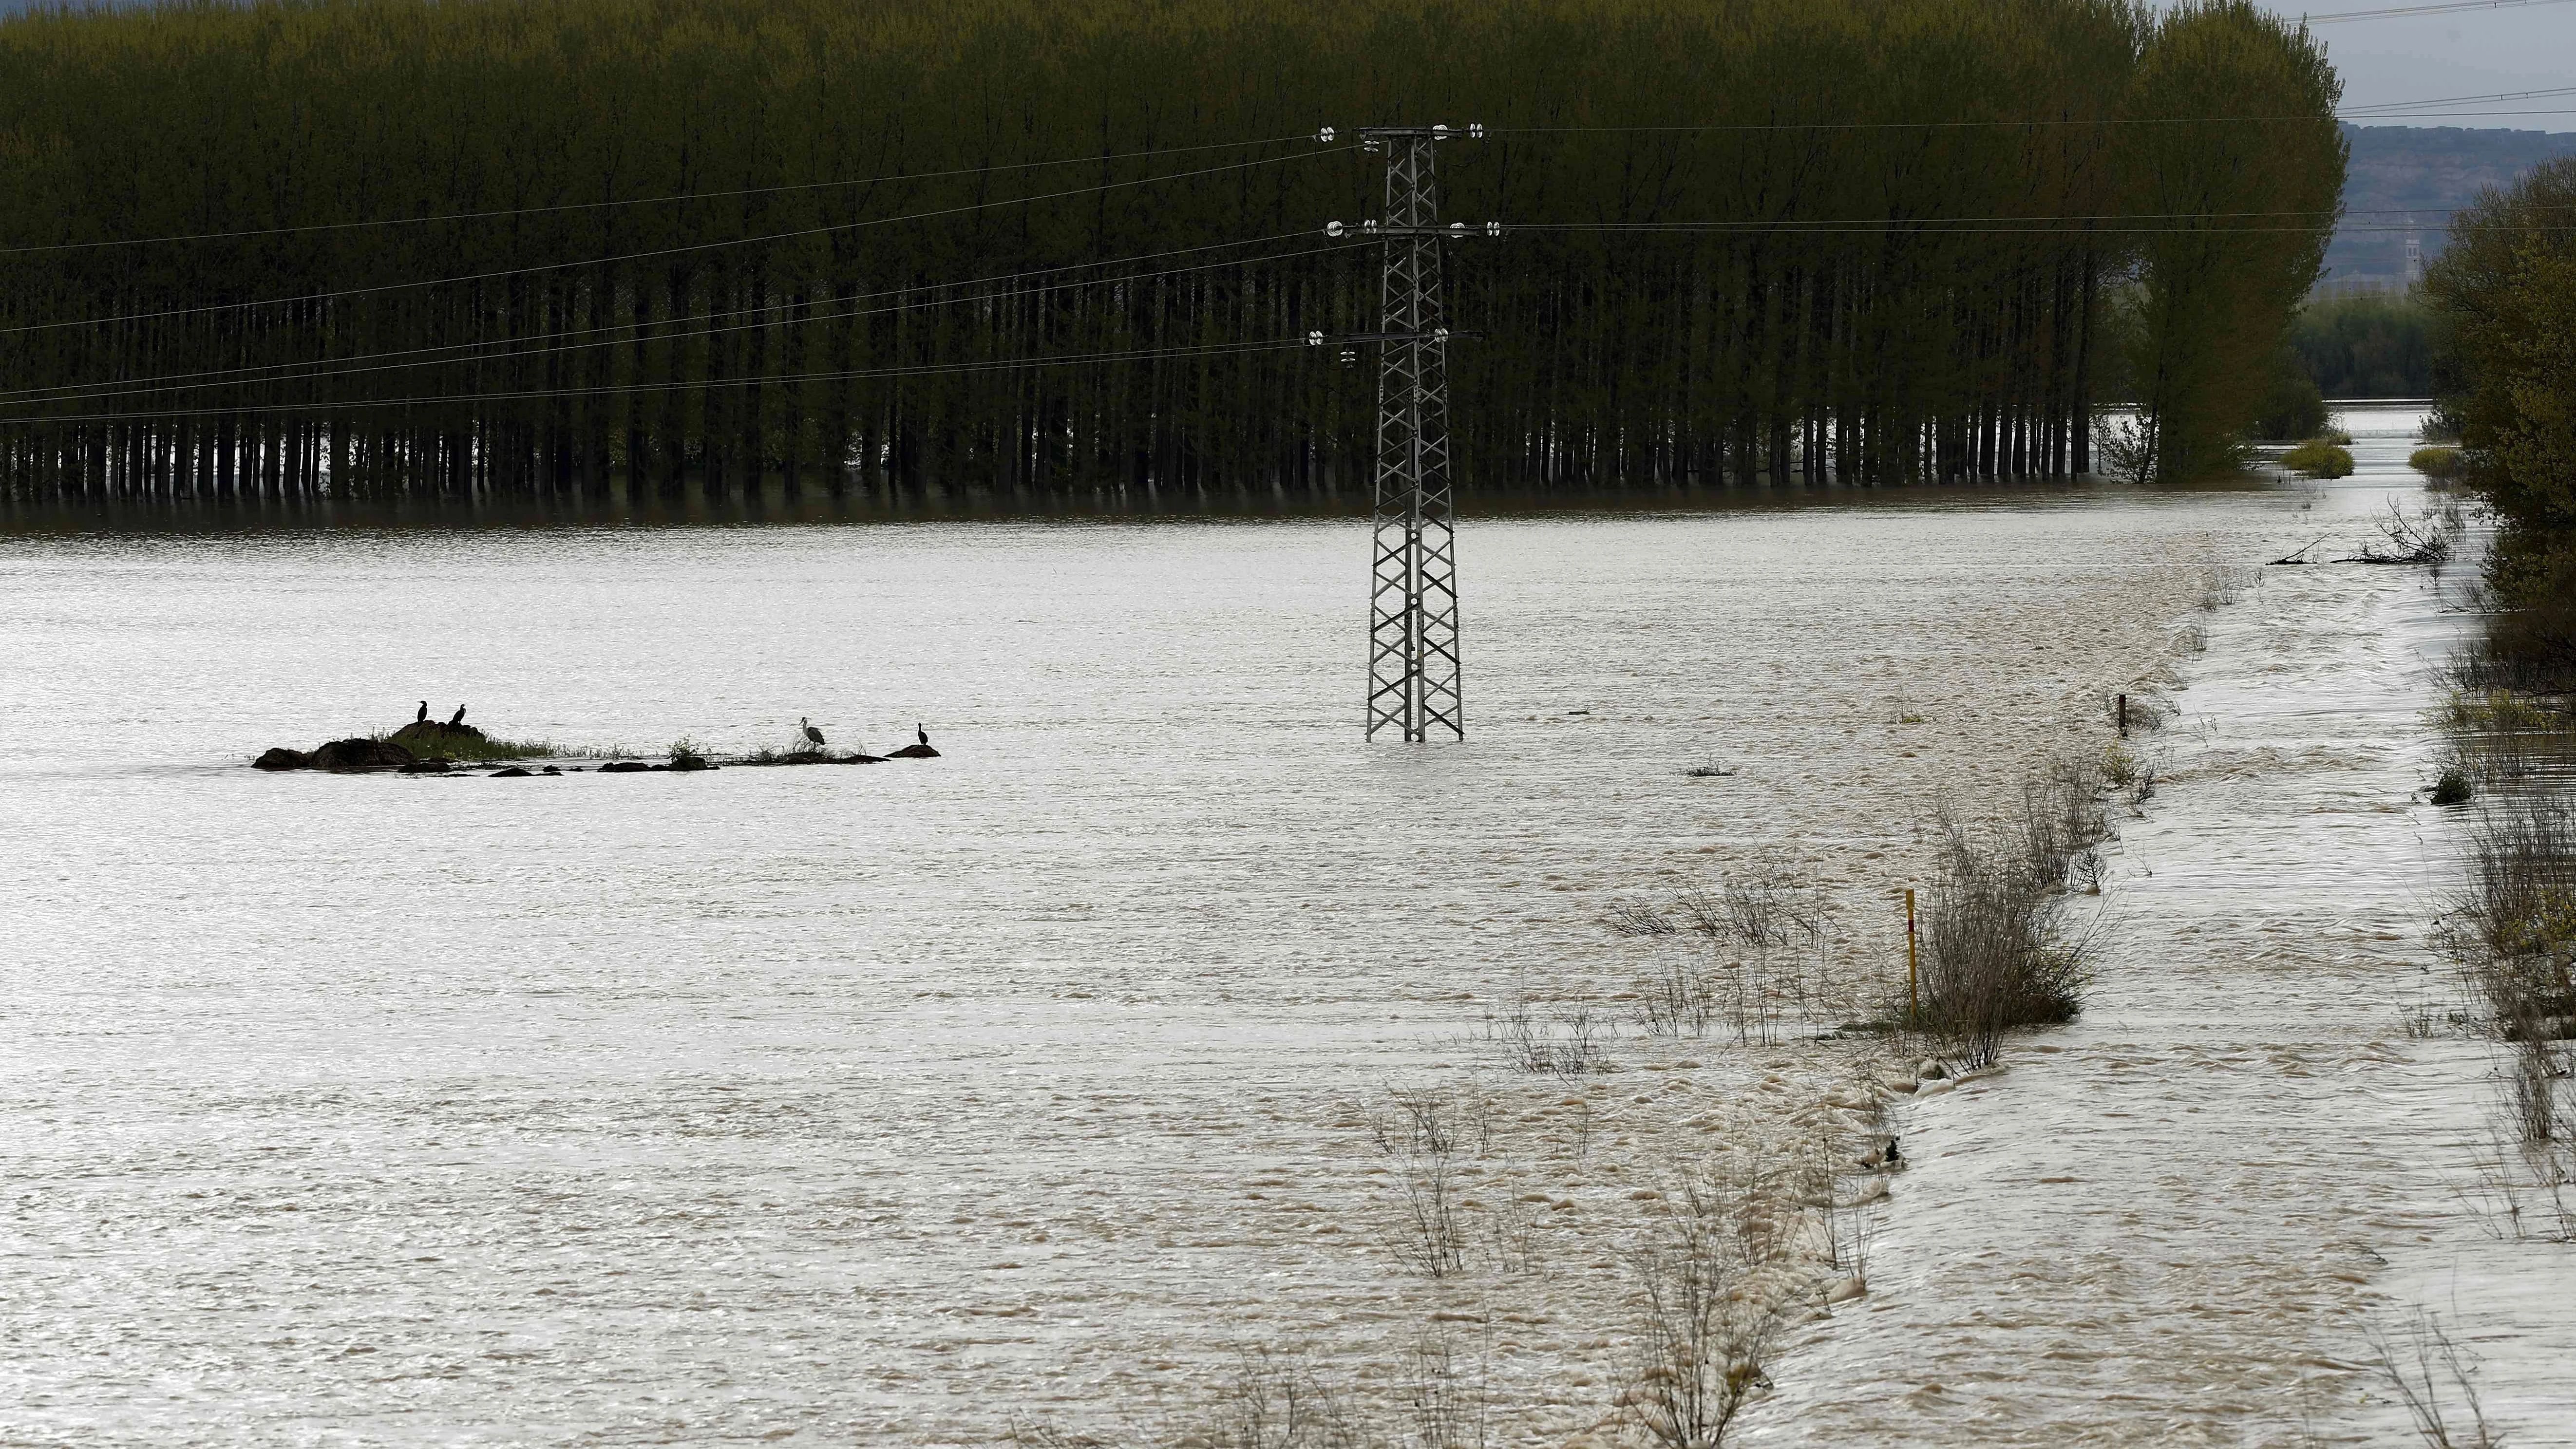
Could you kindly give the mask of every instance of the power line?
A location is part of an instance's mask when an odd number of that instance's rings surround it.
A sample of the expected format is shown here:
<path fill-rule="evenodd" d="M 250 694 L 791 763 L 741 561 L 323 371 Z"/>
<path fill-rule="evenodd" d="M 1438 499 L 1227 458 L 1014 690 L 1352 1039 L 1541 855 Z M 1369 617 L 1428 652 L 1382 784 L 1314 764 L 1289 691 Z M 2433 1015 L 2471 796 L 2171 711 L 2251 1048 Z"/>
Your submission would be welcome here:
<path fill-rule="evenodd" d="M 2059 236 L 2316 234 L 2314 226 L 2138 227 L 1948 225 L 1936 218 L 1890 219 L 1876 223 L 1854 222 L 1829 223 L 1779 222 L 1574 223 L 1514 225 L 1506 229 L 1515 232 L 1648 232 L 1707 233 L 1760 232 L 1772 234 L 1874 235 L 1882 230 L 1899 228 L 1936 235 L 2042 235 Z M 2422 226 L 2386 225 L 2338 229 L 2355 233 L 2413 233 L 2429 229 Z M 2576 225 L 2525 228 L 2543 232 L 2576 232 Z"/>
<path fill-rule="evenodd" d="M 305 234 L 368 228 L 421 225 L 639 206 L 672 204 L 891 183 L 936 180 L 1014 170 L 1098 164 L 1208 151 L 1315 141 L 1310 134 L 1037 161 L 995 163 L 985 166 L 708 192 L 451 213 L 414 217 L 373 219 L 280 227 L 31 245 L 0 248 L 0 256 L 115 247 Z"/>
<path fill-rule="evenodd" d="M 937 180 L 1015 170 L 1111 163 L 1175 155 L 1315 141 L 1313 134 L 1293 135 L 1036 161 L 1008 162 L 930 172 L 890 173 L 879 176 L 644 197 L 286 226 L 0 247 L 0 257 L 213 240 L 230 240 L 519 217 L 653 205 L 677 204 L 883 184 Z M 2344 117 L 2426 107 L 2576 95 L 2576 87 L 2559 88 L 2386 103 L 2338 111 Z M 2567 112 L 2471 112 L 2459 115 L 2563 114 Z M 1925 124 L 2023 125 L 2037 122 L 1922 123 Z M 1500 128 L 1527 131 L 1552 128 Z"/>
<path fill-rule="evenodd" d="M 2460 12 L 2494 10 L 2570 3 L 2570 0 L 2452 0 L 2452 2 L 2359 11 L 2338 12 L 2321 15 L 2301 15 L 2302 23 L 2311 25 Z"/>
<path fill-rule="evenodd" d="M 449 403 L 476 403 L 616 395 L 697 388 L 710 390 L 869 378 L 1000 371 L 1015 368 L 1094 364 L 1154 359 L 1226 356 L 1309 348 L 1306 338 L 1291 338 L 1250 342 L 1028 358 L 998 359 L 972 363 L 920 364 L 881 368 L 713 379 L 693 379 L 575 388 L 547 388 L 308 403 L 40 416 L 2 421 L 53 424 L 326 412 L 360 408 L 410 407 Z"/>
<path fill-rule="evenodd" d="M 493 339 L 434 347 L 256 365 L 239 368 L 0 392 L 0 407 L 35 407 L 53 403 L 227 386 L 254 386 L 325 381 L 380 372 L 436 367 L 474 367 L 533 359 L 548 360 L 575 352 L 639 341 L 660 345 L 771 325 L 756 320 L 659 332 L 638 340 L 632 332 L 659 324 L 635 321 L 559 334 Z M 1280 261 L 1369 244 L 1363 239 L 1348 239 L 1265 257 L 1237 258 L 1073 282 L 1052 282 L 1000 291 L 977 291 L 944 300 L 825 311 L 794 319 L 783 326 L 854 320 L 917 307 L 986 303 L 1056 290 L 1133 283 L 1215 269 Z M 920 292 L 970 288 L 1163 257 L 1314 237 L 1310 231 L 1053 269 L 896 289 L 846 298 L 853 303 Z M 674 321 L 683 323 L 781 312 L 776 304 Z M 341 366 L 406 356 L 413 361 L 384 361 L 378 366 Z M 591 341 L 567 342 L 570 337 L 591 337 Z M 426 353 L 462 353 L 429 358 Z"/>
<path fill-rule="evenodd" d="M 2344 108 L 2337 114 L 2348 115 L 2394 109 L 2411 109 L 2436 106 L 2528 100 L 2570 95 L 2576 95 L 2576 86 L 2534 90 L 2382 103 Z"/>
<path fill-rule="evenodd" d="M 44 404 L 218 387 L 303 383 L 427 367 L 473 367 L 544 358 L 636 341 L 666 344 L 771 325 L 802 326 L 881 315 L 908 307 L 987 303 L 1049 291 L 1137 282 L 1227 267 L 1276 262 L 1372 244 L 1365 236 L 1269 256 L 1238 258 L 1081 281 L 1015 285 L 1001 291 L 972 291 L 943 300 L 878 307 L 848 307 L 853 303 L 1010 283 L 1222 249 L 1250 248 L 1312 235 L 1298 232 L 950 282 L 927 283 L 855 295 L 827 308 L 773 324 L 783 308 L 778 302 L 661 322 L 639 319 L 565 332 L 259 364 L 233 368 L 0 392 L 0 406 L 40 407 Z M 1892 217 L 1728 222 L 1546 223 L 1514 225 L 1513 232 L 1874 235 L 1892 228 L 1918 234 L 2039 235 L 2291 234 L 2312 231 L 2312 227 L 2100 227 L 2102 222 L 2309 217 L 2334 214 L 2312 210 L 1900 218 Z M 2385 208 L 2360 214 L 2449 215 L 2453 209 Z M 2412 232 L 2426 229 L 2415 224 L 2340 228 L 2346 232 Z M 706 326 L 731 317 L 757 320 Z M 657 327 L 668 328 L 639 339 L 634 334 Z"/>
<path fill-rule="evenodd" d="M 2017 129 L 2098 126 L 2306 123 L 2347 118 L 2347 112 L 2299 113 L 2276 115 L 2212 115 L 2181 117 L 2077 117 L 1926 121 L 1834 121 L 1729 123 L 1641 126 L 1489 126 L 1488 135 L 1697 133 L 1868 130 Z M 2576 114 L 2572 109 L 2500 110 L 2433 110 L 2426 107 L 2459 104 L 2449 100 L 2363 108 L 2348 114 L 2365 119 L 2421 117 L 2535 116 Z M 2576 94 L 2575 88 L 2542 94 Z"/>
<path fill-rule="evenodd" d="M 0 335 L 108 325 L 313 302 L 491 280 L 657 258 L 827 234 L 1029 204 L 1225 173 L 1355 149 L 1350 143 L 1294 155 L 1266 157 L 1195 170 L 962 205 L 888 217 L 600 257 L 397 283 L 387 283 L 244 302 L 211 304 L 149 312 L 0 327 Z"/>
<path fill-rule="evenodd" d="M 2052 222 L 2088 225 L 2101 222 L 2260 219 L 2349 216 L 2404 216 L 2453 215 L 2471 208 L 2300 209 L 2228 212 L 2017 214 L 1982 216 L 1947 216 L 1840 218 L 1786 218 L 1776 221 L 1505 224 L 1512 231 L 1614 228 L 1627 226 L 1762 227 L 1786 224 L 1825 226 L 1943 225 L 1973 223 L 2027 223 Z M 2421 230 L 2425 227 L 2401 223 L 2384 229 Z M 2539 207 L 2544 210 L 2570 210 L 2576 207 Z"/>

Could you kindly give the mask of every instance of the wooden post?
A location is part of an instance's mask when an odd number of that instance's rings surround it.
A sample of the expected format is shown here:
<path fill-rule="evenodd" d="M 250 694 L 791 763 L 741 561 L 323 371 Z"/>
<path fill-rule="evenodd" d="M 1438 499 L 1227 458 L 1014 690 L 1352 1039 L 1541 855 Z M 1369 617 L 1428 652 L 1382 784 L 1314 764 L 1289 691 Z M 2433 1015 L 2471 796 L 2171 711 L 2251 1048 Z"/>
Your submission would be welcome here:
<path fill-rule="evenodd" d="M 1919 1021 L 1918 962 L 1915 898 L 1915 890 L 1909 887 L 1904 892 L 1907 917 L 1908 973 L 1909 1003 L 1908 1023 L 1911 1027 Z"/>
<path fill-rule="evenodd" d="M 2122 693 L 2117 696 L 2117 725 L 2118 733 L 2121 738 L 2126 738 L 2129 730 L 2129 711 L 2126 693 Z"/>

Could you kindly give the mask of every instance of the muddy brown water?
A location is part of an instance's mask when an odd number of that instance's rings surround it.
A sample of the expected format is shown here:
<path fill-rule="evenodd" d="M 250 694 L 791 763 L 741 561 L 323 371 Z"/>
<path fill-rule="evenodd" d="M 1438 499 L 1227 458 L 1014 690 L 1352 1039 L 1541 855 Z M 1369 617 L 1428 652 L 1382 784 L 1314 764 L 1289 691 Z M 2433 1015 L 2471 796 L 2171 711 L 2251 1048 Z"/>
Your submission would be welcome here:
<path fill-rule="evenodd" d="M 1931 800 L 1996 809 L 2033 758 L 2101 745 L 2104 692 L 2194 661 L 2183 634 L 2235 627 L 2197 608 L 2208 564 L 2252 562 L 2359 519 L 2392 480 L 2384 465 L 2341 488 L 2158 495 L 2106 486 L 1822 501 L 1747 511 L 1481 519 L 1462 534 L 1470 740 L 1426 749 L 1358 740 L 1365 540 L 1350 520 L 972 521 L 710 527 L 111 529 L 0 536 L 0 815 L 8 829 L 0 1122 L 11 1186 L 0 1224 L 0 1437 L 28 1443 L 987 1442 L 1019 1421 L 1129 1436 L 1184 1422 L 1248 1344 L 1298 1345 L 1369 1392 L 1426 1324 L 1473 1322 L 1505 1439 L 1551 1443 L 1603 1422 L 1620 1368 L 1627 1241 L 1676 1141 L 1806 1111 L 1867 1052 L 1648 1039 L 1624 1014 L 1638 959 L 1598 924 L 1606 904 L 1787 858 L 1836 902 L 1842 952 L 1884 972 Z M 1543 1208 L 1535 1261 L 1429 1284 L 1394 1270 L 1385 1171 L 1365 1124 L 1389 1084 L 1470 1083 L 1501 1127 L 1487 1172 Z M 517 780 L 259 774 L 257 751 L 402 723 L 422 696 L 499 734 L 592 751 L 786 749 L 799 716 L 872 753 L 927 729 L 942 759 L 848 771 L 755 770 Z M 1571 1084 L 1506 1072 L 1473 1044 L 1483 1015 L 1514 996 L 1601 1001 L 1620 1072 Z M 1768 1417 L 1822 1394 L 1865 1334 L 1791 1353 Z M 1991 1410 L 2043 1437 L 2110 1382 L 2097 1375 Z M 2241 887 L 2217 874 L 2124 908 L 2196 919 Z M 2374 627 L 2328 589 L 2285 627 L 2337 639 Z M 1891 1286 L 1908 1256 L 1902 1185 L 1877 1260 Z M 2011 1120 L 1922 1127 L 1928 1160 Z M 1950 1350 L 1996 1365 L 2011 1345 L 1968 1336 Z M 2361 1046 L 2303 1045 L 2329 1073 Z"/>

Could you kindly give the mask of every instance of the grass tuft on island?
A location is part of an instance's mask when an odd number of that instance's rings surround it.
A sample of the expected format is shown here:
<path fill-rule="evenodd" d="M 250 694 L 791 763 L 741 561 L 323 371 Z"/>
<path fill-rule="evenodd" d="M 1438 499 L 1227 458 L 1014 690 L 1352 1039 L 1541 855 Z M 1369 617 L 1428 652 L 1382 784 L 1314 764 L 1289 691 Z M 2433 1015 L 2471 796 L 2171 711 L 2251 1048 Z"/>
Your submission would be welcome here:
<path fill-rule="evenodd" d="M 494 738 L 471 725 L 450 725 L 440 721 L 426 720 L 409 724 L 389 734 L 379 733 L 369 738 L 399 746 L 421 760 L 439 759 L 454 762 L 472 762 L 571 757 L 578 754 L 541 741 L 517 741 Z"/>

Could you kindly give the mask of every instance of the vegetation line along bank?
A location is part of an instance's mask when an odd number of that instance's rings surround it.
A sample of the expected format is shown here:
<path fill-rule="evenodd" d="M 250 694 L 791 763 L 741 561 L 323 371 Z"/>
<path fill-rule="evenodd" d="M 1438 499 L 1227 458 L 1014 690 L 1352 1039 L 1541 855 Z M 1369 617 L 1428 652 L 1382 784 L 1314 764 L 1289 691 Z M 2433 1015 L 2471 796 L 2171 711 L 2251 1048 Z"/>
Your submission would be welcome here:
<path fill-rule="evenodd" d="M 16 491 L 187 495 L 796 488 L 1361 492 L 1371 473 L 1372 379 L 1319 350 L 1262 344 L 1370 327 L 1376 303 L 1375 248 L 1323 246 L 1325 220 L 1374 215 L 1371 166 L 1313 140 L 1147 155 L 1369 122 L 1484 121 L 1491 135 L 1442 156 L 1445 214 L 1531 227 L 1455 260 L 1455 319 L 1486 334 L 1452 359 L 1463 486 L 1525 492 L 1699 480 L 1896 481 L 2089 472 L 2096 405 L 2140 402 L 2117 463 L 2146 477 L 2183 477 L 2229 459 L 2291 310 L 2314 277 L 2342 180 L 2336 80 L 2306 35 L 2239 3 L 2149 13 L 2114 0 L 1765 0 L 1701 10 L 1630 0 L 1126 6 L 985 0 L 930 17 L 894 4 L 731 0 L 313 1 L 22 17 L 0 25 L 0 475 Z"/>

